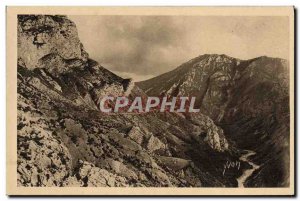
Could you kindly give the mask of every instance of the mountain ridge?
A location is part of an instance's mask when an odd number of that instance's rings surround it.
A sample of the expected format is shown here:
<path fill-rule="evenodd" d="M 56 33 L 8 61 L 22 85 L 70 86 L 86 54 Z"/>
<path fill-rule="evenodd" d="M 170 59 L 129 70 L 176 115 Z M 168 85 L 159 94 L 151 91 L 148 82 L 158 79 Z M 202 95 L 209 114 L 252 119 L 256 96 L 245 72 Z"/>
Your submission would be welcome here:
<path fill-rule="evenodd" d="M 17 143 L 18 153 L 17 169 L 18 177 L 17 186 L 83 186 L 104 186 L 163 187 L 167 186 L 198 187 L 216 186 L 220 187 L 237 185 L 236 179 L 248 165 L 241 162 L 241 169 L 237 170 L 233 168 L 223 175 L 223 166 L 226 161 L 238 160 L 240 154 L 225 137 L 224 131 L 207 116 L 202 114 L 195 114 L 188 117 L 173 113 L 161 113 L 153 112 L 145 115 L 137 114 L 126 114 L 104 115 L 97 108 L 99 97 L 106 95 L 123 96 L 130 91 L 129 98 L 146 95 L 139 87 L 131 85 L 132 81 L 117 76 L 90 58 L 79 39 L 75 24 L 63 16 L 39 15 L 18 15 L 18 22 L 18 110 Z"/>
<path fill-rule="evenodd" d="M 223 129 L 226 137 L 236 143 L 236 146 L 242 149 L 249 149 L 259 152 L 255 158 L 262 168 L 255 171 L 256 176 L 251 177 L 260 179 L 260 184 L 251 181 L 247 183 L 252 185 L 263 185 L 270 186 L 277 185 L 284 186 L 288 185 L 289 178 L 288 161 L 289 145 L 289 76 L 288 61 L 283 59 L 263 56 L 248 60 L 241 60 L 226 56 L 227 55 L 202 55 L 184 63 L 172 71 L 148 80 L 136 83 L 142 89 L 150 96 L 158 96 L 162 94 L 170 96 L 195 96 L 198 100 L 197 105 L 201 112 L 211 118 L 215 123 Z M 267 175 L 274 170 L 276 174 L 273 174 L 277 181 L 270 179 Z M 275 151 L 279 155 L 272 155 Z M 269 167 L 268 163 L 273 163 Z"/>

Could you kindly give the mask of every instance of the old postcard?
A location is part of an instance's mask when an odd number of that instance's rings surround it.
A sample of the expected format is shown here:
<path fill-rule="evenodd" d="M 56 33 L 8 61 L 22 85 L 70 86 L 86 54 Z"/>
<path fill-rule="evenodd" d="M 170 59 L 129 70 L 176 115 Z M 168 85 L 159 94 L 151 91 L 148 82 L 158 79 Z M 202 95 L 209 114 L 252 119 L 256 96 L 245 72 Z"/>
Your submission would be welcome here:
<path fill-rule="evenodd" d="M 7 195 L 212 195 L 294 195 L 294 7 L 7 7 Z"/>

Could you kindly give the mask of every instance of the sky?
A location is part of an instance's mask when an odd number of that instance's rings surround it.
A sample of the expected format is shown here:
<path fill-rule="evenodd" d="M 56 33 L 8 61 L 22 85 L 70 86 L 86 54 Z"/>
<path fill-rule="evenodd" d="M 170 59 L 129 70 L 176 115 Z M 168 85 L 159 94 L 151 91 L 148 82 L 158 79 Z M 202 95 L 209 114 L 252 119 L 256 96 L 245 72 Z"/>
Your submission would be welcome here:
<path fill-rule="evenodd" d="M 131 78 L 135 81 L 145 80 L 169 71 L 175 68 L 193 58 L 203 54 L 224 54 L 241 59 L 249 59 L 261 56 L 279 57 L 285 59 L 289 59 L 289 22 L 287 17 L 255 17 L 239 16 L 235 17 L 213 16 L 110 16 L 81 16 L 68 16 L 77 26 L 79 37 L 90 57 L 100 63 L 101 65 L 124 78 Z"/>

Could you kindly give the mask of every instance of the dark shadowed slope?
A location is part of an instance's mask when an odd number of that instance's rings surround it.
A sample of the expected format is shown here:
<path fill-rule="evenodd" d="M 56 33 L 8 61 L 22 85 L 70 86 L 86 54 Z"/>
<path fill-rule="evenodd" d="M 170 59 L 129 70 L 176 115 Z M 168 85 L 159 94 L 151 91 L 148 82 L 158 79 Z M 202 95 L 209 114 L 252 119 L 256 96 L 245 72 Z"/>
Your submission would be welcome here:
<path fill-rule="evenodd" d="M 212 118 L 217 125 L 224 129 L 226 137 L 233 141 L 239 148 L 255 150 L 258 154 L 252 158 L 260 164 L 260 169 L 256 170 L 253 177 L 246 184 L 250 186 L 285 186 L 289 185 L 289 97 L 288 61 L 278 58 L 260 57 L 248 60 L 241 60 L 223 55 L 202 55 L 191 60 L 183 64 L 174 70 L 151 79 L 136 84 L 149 95 L 167 94 L 171 96 L 197 96 L 197 104 L 203 113 Z"/>

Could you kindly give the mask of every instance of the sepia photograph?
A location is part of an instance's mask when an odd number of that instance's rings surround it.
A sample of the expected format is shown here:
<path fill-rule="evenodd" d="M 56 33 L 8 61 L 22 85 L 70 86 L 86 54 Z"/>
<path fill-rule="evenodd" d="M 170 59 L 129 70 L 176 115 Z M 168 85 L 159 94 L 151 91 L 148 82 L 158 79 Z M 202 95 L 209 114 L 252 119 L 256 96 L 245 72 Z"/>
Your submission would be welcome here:
<path fill-rule="evenodd" d="M 210 195 L 294 195 L 294 7 L 179 7 L 175 8 L 167 7 L 118 7 L 114 8 L 88 7 L 7 7 L 7 39 L 9 46 L 7 51 L 7 84 L 8 102 L 7 139 L 10 145 L 7 149 L 8 195 Z"/>

